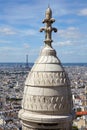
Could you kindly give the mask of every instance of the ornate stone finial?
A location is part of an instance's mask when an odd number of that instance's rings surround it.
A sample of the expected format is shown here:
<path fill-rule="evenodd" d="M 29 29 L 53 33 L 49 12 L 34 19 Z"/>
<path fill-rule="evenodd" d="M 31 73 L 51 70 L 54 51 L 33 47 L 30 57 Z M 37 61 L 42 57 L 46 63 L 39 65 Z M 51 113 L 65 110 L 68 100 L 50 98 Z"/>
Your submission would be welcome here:
<path fill-rule="evenodd" d="M 57 32 L 57 29 L 53 27 L 52 28 L 52 23 L 56 21 L 54 20 L 56 19 L 52 18 L 52 11 L 50 7 L 48 7 L 45 14 L 45 20 L 44 18 L 43 23 L 46 23 L 46 26 L 41 28 L 40 31 L 40 32 L 45 31 L 45 41 L 44 41 L 47 45 L 51 46 L 51 42 L 53 42 L 52 37 L 52 31 Z"/>

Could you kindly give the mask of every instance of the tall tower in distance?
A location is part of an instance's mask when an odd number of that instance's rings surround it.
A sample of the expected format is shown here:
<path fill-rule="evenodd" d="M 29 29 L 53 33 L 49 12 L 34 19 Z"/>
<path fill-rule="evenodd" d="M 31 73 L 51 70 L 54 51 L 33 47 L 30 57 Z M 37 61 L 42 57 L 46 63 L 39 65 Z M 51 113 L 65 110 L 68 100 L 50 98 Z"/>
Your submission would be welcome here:
<path fill-rule="evenodd" d="M 34 65 L 30 71 L 25 83 L 23 98 L 22 103 L 22 108 L 19 112 L 19 118 L 21 119 L 22 123 L 22 130 L 72 130 L 72 122 L 73 118 L 72 105 L 72 96 L 71 92 L 69 79 L 58 57 L 57 56 L 55 49 L 53 49 L 52 44 L 52 31 L 57 32 L 57 29 L 53 27 L 52 26 L 53 22 L 55 22 L 55 20 L 56 19 L 52 18 L 52 11 L 50 7 L 48 7 L 45 14 L 45 18 L 43 21 L 44 24 L 45 22 L 45 27 L 40 28 L 40 32 L 44 31 L 45 33 L 45 39 L 44 41 L 45 45 L 42 50 L 39 56 Z"/>
<path fill-rule="evenodd" d="M 26 69 L 30 68 L 29 67 L 28 60 L 28 55 L 26 55 Z"/>

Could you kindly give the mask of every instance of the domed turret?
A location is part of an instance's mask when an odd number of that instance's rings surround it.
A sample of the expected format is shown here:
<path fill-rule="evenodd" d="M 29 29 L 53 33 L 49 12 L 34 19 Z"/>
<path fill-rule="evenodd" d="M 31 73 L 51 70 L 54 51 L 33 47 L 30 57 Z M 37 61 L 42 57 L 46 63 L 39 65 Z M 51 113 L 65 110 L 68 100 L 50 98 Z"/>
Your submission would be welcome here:
<path fill-rule="evenodd" d="M 41 52 L 39 57 L 36 61 L 29 74 L 26 80 L 25 85 L 23 98 L 22 105 L 22 110 L 20 110 L 19 115 L 19 117 L 22 121 L 23 130 L 67 130 L 71 130 L 72 128 L 72 97 L 70 87 L 70 83 L 67 75 L 61 63 L 56 54 L 56 52 L 52 47 L 51 42 L 52 44 L 52 35 L 51 37 L 52 31 L 57 32 L 57 29 L 52 27 L 52 24 L 55 20 L 50 16 L 52 16 L 52 12 L 50 8 L 49 7 L 46 11 L 46 13 L 47 17 L 44 19 L 43 23 L 45 23 L 47 25 L 39 30 L 42 31 L 40 32 L 45 31 L 45 45 Z"/>

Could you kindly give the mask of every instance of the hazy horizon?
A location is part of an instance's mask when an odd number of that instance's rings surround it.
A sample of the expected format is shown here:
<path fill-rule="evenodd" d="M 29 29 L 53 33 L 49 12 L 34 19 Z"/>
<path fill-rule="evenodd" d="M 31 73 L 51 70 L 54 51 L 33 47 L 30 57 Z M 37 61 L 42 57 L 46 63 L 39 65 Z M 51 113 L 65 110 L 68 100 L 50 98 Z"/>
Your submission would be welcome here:
<path fill-rule="evenodd" d="M 87 1 L 79 0 L 48 0 L 44 1 L 40 0 L 35 1 L 35 0 L 7 0 L 0 0 L 0 62 L 25 62 L 25 55 L 28 54 L 29 56 L 29 61 L 31 62 L 35 62 L 35 61 L 39 55 L 41 49 L 44 45 L 44 41 L 43 43 L 45 37 L 44 33 L 40 33 L 39 30 L 41 27 L 45 26 L 42 22 L 42 21 L 45 17 L 45 12 L 49 4 L 51 8 L 53 13 L 53 17 L 56 20 L 52 27 L 57 27 L 58 31 L 55 35 L 54 32 L 52 38 L 54 42 L 52 44 L 53 48 L 55 48 L 58 56 L 62 63 L 73 63 L 71 62 L 78 63 L 87 63 Z"/>

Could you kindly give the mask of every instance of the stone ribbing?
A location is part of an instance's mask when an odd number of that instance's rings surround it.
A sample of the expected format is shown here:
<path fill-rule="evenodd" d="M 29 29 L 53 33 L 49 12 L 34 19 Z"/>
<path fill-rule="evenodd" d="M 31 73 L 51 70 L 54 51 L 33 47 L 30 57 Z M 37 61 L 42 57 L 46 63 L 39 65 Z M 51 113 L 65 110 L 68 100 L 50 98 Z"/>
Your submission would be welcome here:
<path fill-rule="evenodd" d="M 62 127 L 61 125 L 61 122 L 65 122 L 65 128 L 72 123 L 72 97 L 70 87 L 70 83 L 67 75 L 59 60 L 56 56 L 54 50 L 54 56 L 52 50 L 52 48 L 45 46 L 47 47 L 43 48 L 42 52 L 39 57 L 36 61 L 27 78 L 25 84 L 23 99 L 22 104 L 22 109 L 19 114 L 19 116 L 22 120 L 25 127 L 23 126 L 24 127 L 23 130 L 29 129 L 30 128 L 31 130 L 33 126 L 34 127 L 33 129 L 40 129 L 42 128 L 42 124 L 44 124 L 44 129 L 48 128 L 48 126 L 46 126 L 46 122 L 48 124 L 54 124 L 53 128 L 54 127 L 56 129 L 58 128 L 59 130 L 59 126 Z M 50 60 L 44 60 L 40 60 L 43 59 L 43 51 L 44 53 L 44 57 L 47 59 L 48 59 L 49 55 L 47 52 L 48 50 L 50 53 L 50 49 L 52 53 L 50 54 Z M 38 123 L 42 123 L 41 124 L 39 127 Z M 55 125 L 55 123 L 59 124 L 60 125 Z M 26 124 L 25 121 L 29 122 Z M 67 130 L 69 130 L 68 127 Z M 50 67 L 45 67 L 48 66 Z M 36 124 L 37 121 L 37 126 Z M 25 128 L 26 126 L 26 129 L 24 129 Z M 50 126 L 49 128 L 51 129 Z M 27 128 L 28 126 L 29 128 Z M 62 129 L 64 128 L 60 128 Z"/>

